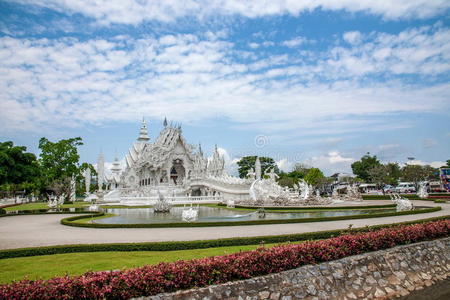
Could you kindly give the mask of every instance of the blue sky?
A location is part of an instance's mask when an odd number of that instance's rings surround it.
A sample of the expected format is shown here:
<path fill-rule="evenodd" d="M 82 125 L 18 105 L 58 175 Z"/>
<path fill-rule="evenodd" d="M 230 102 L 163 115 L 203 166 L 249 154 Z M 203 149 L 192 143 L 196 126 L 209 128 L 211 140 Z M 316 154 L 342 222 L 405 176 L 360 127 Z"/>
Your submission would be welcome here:
<path fill-rule="evenodd" d="M 152 139 L 156 138 L 165 117 L 182 125 L 186 139 L 193 144 L 201 143 L 209 153 L 217 143 L 230 164 L 243 155 L 264 155 L 273 157 L 282 169 L 289 170 L 297 161 L 319 167 L 327 173 L 350 170 L 350 164 L 367 152 L 378 155 L 383 161 L 405 162 L 407 157 L 415 157 L 417 163 L 439 165 L 450 157 L 450 2 L 437 0 L 359 1 L 342 0 L 314 1 L 246 1 L 224 0 L 152 1 L 23 0 L 0 2 L 0 140 L 11 140 L 36 152 L 38 139 L 43 136 L 53 139 L 81 136 L 86 144 L 80 149 L 83 161 L 94 163 L 101 148 L 110 162 L 116 152 L 122 157 L 136 138 L 142 117 L 148 121 Z"/>

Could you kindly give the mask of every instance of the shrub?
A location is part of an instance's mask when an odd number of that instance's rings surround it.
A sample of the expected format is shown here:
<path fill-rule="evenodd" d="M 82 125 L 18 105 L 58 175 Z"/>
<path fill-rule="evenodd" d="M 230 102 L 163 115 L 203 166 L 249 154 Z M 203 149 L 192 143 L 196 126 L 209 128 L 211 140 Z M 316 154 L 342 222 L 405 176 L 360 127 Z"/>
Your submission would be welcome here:
<path fill-rule="evenodd" d="M 443 220 L 428 223 L 388 228 L 370 232 L 344 235 L 324 240 L 306 242 L 299 244 L 282 245 L 270 248 L 261 247 L 256 250 L 215 257 L 146 266 L 129 270 L 101 272 L 92 272 L 79 276 L 71 277 L 67 276 L 48 280 L 40 280 L 34 281 L 26 280 L 0 286 L 0 299 L 126 299 L 134 297 L 154 295 L 160 293 L 216 284 L 279 272 L 299 267 L 304 265 L 339 259 L 348 256 L 387 248 L 399 245 L 447 236 L 450 234 L 450 220 Z"/>
<path fill-rule="evenodd" d="M 254 245 L 272 243 L 299 242 L 300 241 L 325 239 L 349 233 L 349 229 L 337 229 L 331 230 L 302 233 L 281 235 L 245 237 L 229 238 L 207 240 L 183 241 L 157 242 L 131 243 L 91 244 L 83 244 L 51 246 L 36 247 L 0 250 L 0 259 L 44 255 L 49 255 L 67 253 L 92 252 L 115 251 L 168 251 L 198 249 L 202 249 L 220 247 L 248 245 Z M 377 225 L 355 228 L 351 228 L 351 232 L 366 232 L 386 228 L 390 228 L 402 225 L 418 224 L 440 220 L 450 219 L 450 215 L 417 220 L 398 223 Z"/>
<path fill-rule="evenodd" d="M 446 203 L 446 200 L 442 199 L 436 199 L 435 198 L 434 203 Z"/>
<path fill-rule="evenodd" d="M 6 210 L 2 208 L 0 208 L 0 215 L 2 215 L 6 214 Z"/>

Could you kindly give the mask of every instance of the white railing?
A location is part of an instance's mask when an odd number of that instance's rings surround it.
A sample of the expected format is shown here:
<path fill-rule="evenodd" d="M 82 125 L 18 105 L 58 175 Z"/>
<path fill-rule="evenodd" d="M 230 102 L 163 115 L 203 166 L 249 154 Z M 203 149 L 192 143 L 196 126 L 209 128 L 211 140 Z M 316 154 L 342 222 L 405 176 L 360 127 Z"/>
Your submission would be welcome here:
<path fill-rule="evenodd" d="M 223 196 L 174 196 L 176 197 L 170 196 L 165 196 L 165 200 L 172 204 L 187 204 L 194 203 L 192 204 L 211 203 L 215 203 L 223 201 Z M 120 203 L 126 205 L 151 205 L 155 204 L 159 197 L 121 197 Z"/>

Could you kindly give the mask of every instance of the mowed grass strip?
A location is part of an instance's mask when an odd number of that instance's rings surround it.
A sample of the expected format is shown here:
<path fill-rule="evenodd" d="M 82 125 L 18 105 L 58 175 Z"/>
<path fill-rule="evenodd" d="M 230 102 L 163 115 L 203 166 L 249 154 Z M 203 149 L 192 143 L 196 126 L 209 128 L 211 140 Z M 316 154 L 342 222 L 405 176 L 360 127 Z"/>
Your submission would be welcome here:
<path fill-rule="evenodd" d="M 15 206 L 12 206 L 4 208 L 7 211 L 29 210 L 34 210 L 49 209 L 48 204 L 45 202 L 36 202 L 34 203 L 28 203 Z M 90 205 L 90 203 L 84 202 L 75 202 L 72 204 L 65 204 L 60 207 L 65 208 L 76 208 L 88 206 Z"/>
<path fill-rule="evenodd" d="M 163 262 L 169 262 L 229 254 L 241 251 L 253 250 L 261 245 L 246 245 L 244 246 L 236 246 L 189 250 L 167 251 L 147 251 L 125 252 L 99 252 L 77 253 L 59 254 L 29 257 L 11 258 L 0 260 L 0 283 L 8 283 L 27 278 L 31 280 L 42 279 L 47 279 L 66 275 L 79 275 L 89 271 L 98 271 L 126 269 Z M 277 244 L 267 244 L 268 248 Z"/>

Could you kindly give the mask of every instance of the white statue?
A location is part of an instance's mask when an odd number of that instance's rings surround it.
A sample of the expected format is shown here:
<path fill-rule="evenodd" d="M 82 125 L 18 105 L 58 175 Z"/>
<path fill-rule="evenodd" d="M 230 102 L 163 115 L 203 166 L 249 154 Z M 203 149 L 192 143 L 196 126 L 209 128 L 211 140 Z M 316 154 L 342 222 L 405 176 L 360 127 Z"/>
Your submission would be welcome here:
<path fill-rule="evenodd" d="M 197 208 L 192 207 L 192 202 L 191 205 L 188 209 L 184 208 L 182 212 L 182 220 L 186 222 L 192 222 L 198 219 L 198 211 L 199 209 L 197 205 Z"/>
<path fill-rule="evenodd" d="M 259 157 L 256 157 L 255 168 L 255 178 L 256 180 L 261 179 L 262 175 L 261 167 L 261 163 Z"/>
<path fill-rule="evenodd" d="M 254 168 L 252 168 L 248 171 L 247 176 L 249 178 L 255 180 L 256 178 L 256 174 Z"/>
<path fill-rule="evenodd" d="M 274 172 L 274 168 L 272 168 L 267 175 L 268 175 L 270 180 L 275 181 L 280 177 Z"/>
<path fill-rule="evenodd" d="M 390 196 L 392 201 L 396 204 L 396 210 L 397 212 L 402 211 L 408 211 L 413 209 L 413 207 L 412 203 L 409 199 L 405 198 L 404 198 L 398 194 L 391 194 Z"/>
<path fill-rule="evenodd" d="M 261 203 L 277 203 L 281 204 L 290 201 L 290 194 L 288 190 L 282 187 L 275 182 L 269 179 L 256 179 L 252 184 L 250 188 L 250 196 L 253 201 Z"/>
<path fill-rule="evenodd" d="M 428 198 L 428 193 L 427 189 L 426 184 L 425 182 L 421 182 L 419 185 L 419 189 L 417 194 L 421 199 L 425 199 Z"/>
<path fill-rule="evenodd" d="M 85 183 L 86 195 L 89 195 L 90 191 L 91 179 L 91 171 L 89 167 L 85 169 L 84 173 Z"/>
<path fill-rule="evenodd" d="M 49 208 L 56 208 L 58 206 L 58 202 L 56 196 L 50 196 L 48 201 L 47 204 Z"/>
<path fill-rule="evenodd" d="M 153 205 L 154 212 L 169 212 L 171 208 L 171 205 L 160 192 L 158 189 L 158 199 L 154 206 Z"/>

